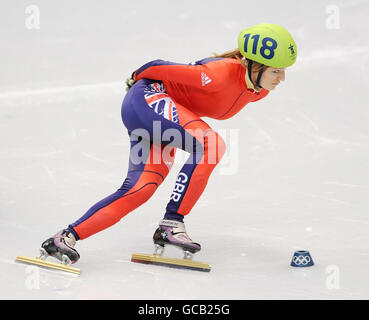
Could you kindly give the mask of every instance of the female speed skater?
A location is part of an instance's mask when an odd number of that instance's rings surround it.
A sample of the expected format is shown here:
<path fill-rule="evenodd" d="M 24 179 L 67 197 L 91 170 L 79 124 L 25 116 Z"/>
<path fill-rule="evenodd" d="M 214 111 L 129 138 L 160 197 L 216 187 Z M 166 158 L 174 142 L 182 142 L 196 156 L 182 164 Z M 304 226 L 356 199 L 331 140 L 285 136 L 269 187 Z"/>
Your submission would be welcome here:
<path fill-rule="evenodd" d="M 51 255 L 64 262 L 75 263 L 81 257 L 75 248 L 76 241 L 85 239 L 115 224 L 127 214 L 137 208 L 149 199 L 167 176 L 174 160 L 175 149 L 179 148 L 189 153 L 189 157 L 179 172 L 173 192 L 166 207 L 165 214 L 153 236 L 154 244 L 161 248 L 168 244 L 176 246 L 191 254 L 198 252 L 202 248 L 187 235 L 183 219 L 192 209 L 206 187 L 209 177 L 225 152 L 225 142 L 201 117 L 207 117 L 220 120 L 232 118 L 247 104 L 264 98 L 284 80 L 286 68 L 294 64 L 297 56 L 296 44 L 288 31 L 279 25 L 262 23 L 245 29 L 238 36 L 238 49 L 188 64 L 183 64 L 157 60 L 149 62 L 133 72 L 132 76 L 126 81 L 128 91 L 123 100 L 121 112 L 123 122 L 128 131 L 131 145 L 127 177 L 121 187 L 115 192 L 92 206 L 83 216 L 55 235 L 42 243 L 41 248 L 46 256 Z"/>

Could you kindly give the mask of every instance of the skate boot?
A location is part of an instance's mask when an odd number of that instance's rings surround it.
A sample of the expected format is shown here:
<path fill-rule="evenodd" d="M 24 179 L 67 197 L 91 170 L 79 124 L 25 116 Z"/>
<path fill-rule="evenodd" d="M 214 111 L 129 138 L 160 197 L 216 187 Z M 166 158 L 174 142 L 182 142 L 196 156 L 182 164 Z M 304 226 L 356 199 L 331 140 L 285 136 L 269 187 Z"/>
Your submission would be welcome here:
<path fill-rule="evenodd" d="M 41 257 L 39 258 L 45 259 L 49 255 L 54 257 L 61 261 L 62 263 L 67 264 L 75 263 L 79 260 L 80 256 L 74 248 L 76 241 L 75 237 L 70 231 L 66 230 L 62 230 L 52 237 L 43 242 L 41 246 Z"/>
<path fill-rule="evenodd" d="M 163 253 L 164 247 L 167 244 L 176 246 L 184 250 L 185 258 L 192 258 L 193 254 L 201 250 L 200 244 L 193 242 L 187 234 L 186 232 L 184 223 L 174 220 L 164 219 L 160 221 L 159 226 L 156 230 L 153 237 L 154 244 L 156 245 L 156 250 L 155 254 L 161 255 Z"/>

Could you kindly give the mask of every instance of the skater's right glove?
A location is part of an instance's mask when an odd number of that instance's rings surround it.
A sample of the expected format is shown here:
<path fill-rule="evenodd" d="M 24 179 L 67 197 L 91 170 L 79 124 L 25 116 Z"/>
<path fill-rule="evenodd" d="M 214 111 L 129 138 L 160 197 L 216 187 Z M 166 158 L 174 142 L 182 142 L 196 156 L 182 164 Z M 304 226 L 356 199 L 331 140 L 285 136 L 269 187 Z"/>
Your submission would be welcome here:
<path fill-rule="evenodd" d="M 132 72 L 132 75 L 128 78 L 127 78 L 125 82 L 126 84 L 126 91 L 128 92 L 133 85 L 135 84 L 136 80 L 134 79 L 134 75 Z"/>

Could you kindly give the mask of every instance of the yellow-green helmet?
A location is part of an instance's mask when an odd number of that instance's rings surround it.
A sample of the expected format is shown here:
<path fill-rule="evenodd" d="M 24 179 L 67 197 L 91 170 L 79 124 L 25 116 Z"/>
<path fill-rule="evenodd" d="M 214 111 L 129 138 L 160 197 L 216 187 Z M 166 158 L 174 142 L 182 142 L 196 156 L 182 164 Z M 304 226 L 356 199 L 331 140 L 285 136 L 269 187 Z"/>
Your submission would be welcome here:
<path fill-rule="evenodd" d="M 279 68 L 285 68 L 294 64 L 297 56 L 297 49 L 296 44 L 289 32 L 280 25 L 263 23 L 245 29 L 241 32 L 238 38 L 238 44 L 241 54 L 246 58 L 260 63 L 270 67 Z"/>

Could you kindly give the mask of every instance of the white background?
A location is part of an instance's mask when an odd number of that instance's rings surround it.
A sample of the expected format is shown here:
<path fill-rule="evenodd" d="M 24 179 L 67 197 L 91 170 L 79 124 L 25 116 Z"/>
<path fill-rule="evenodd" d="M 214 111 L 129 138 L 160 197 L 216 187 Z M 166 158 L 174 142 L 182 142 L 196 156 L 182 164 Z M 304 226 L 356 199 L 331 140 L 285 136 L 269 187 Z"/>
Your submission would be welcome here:
<path fill-rule="evenodd" d="M 369 147 L 368 105 L 369 63 L 369 2 L 364 0 L 330 1 L 163 1 L 18 1 L 2 0 L 0 7 L 0 298 L 7 299 L 369 299 L 369 220 Z M 146 62 L 157 58 L 185 63 L 236 48 L 238 33 L 244 28 L 262 22 L 281 24 L 291 32 L 298 46 L 297 63 L 286 72 L 286 80 L 264 100 L 249 105 L 233 118 L 223 121 L 205 120 L 216 130 L 222 130 L 229 148 L 223 162 L 216 168 L 202 197 L 185 221 L 189 235 L 203 246 L 195 258 L 212 264 L 212 272 L 206 273 L 130 263 L 132 252 L 152 253 L 152 235 L 163 214 L 180 165 L 180 161 L 150 200 L 111 228 L 76 244 L 82 259 L 75 265 L 82 270 L 81 277 L 14 263 L 16 255 L 37 256 L 40 243 L 80 217 L 90 206 L 118 189 L 126 176 L 129 146 L 128 138 L 120 117 L 120 108 L 124 93 L 124 79 Z M 294 250 L 309 250 L 315 263 L 312 268 L 293 268 L 289 266 Z M 40 12 L 39 29 L 29 29 L 29 5 L 36 5 Z M 179 249 L 168 248 L 167 256 L 182 257 Z M 230 132 L 236 133 L 237 139 L 230 141 Z"/>

